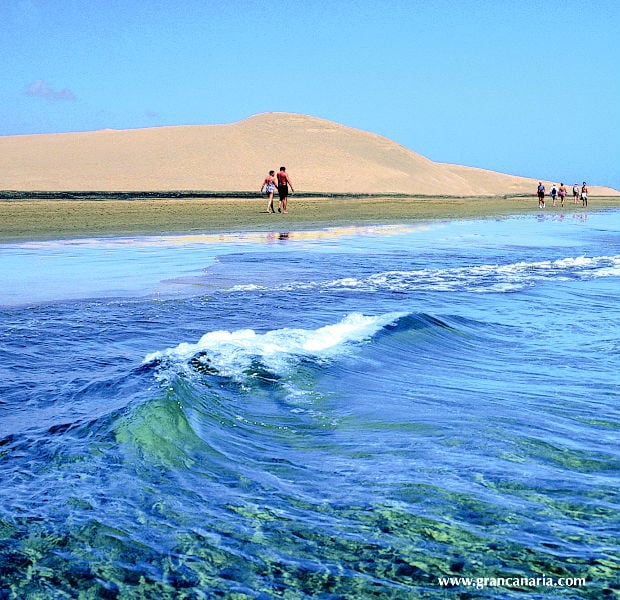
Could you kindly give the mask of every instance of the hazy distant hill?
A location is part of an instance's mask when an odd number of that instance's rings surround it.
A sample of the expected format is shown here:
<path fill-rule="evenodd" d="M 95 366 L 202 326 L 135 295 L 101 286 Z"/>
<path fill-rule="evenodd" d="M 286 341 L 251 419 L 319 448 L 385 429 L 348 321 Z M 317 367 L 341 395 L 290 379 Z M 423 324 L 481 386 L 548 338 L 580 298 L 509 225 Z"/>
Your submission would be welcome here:
<path fill-rule="evenodd" d="M 480 169 L 434 162 L 384 137 L 313 117 L 284 113 L 264 113 L 236 123 L 221 125 L 167 127 L 133 130 L 106 130 L 93 132 L 0 137 L 0 153 L 3 163 L 0 172 L 0 190 L 53 191 L 121 191 L 148 190 L 257 191 L 269 169 L 277 170 L 284 164 L 297 190 L 307 192 L 394 193 L 436 195 L 500 195 L 535 192 L 537 180 L 507 175 Z M 620 194 L 608 188 L 590 188 L 593 194 Z"/>

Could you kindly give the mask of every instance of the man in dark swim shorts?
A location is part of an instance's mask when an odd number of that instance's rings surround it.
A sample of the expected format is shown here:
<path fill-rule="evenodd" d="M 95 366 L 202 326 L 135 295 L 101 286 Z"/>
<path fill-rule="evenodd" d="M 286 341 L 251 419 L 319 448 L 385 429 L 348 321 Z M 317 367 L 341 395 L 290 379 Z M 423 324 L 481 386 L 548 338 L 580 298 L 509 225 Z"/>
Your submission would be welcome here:
<path fill-rule="evenodd" d="M 292 192 L 294 192 L 293 186 L 284 166 L 282 166 L 277 174 L 278 188 L 279 199 L 278 206 L 278 212 L 287 213 L 287 206 L 289 190 L 289 185 Z"/>
<path fill-rule="evenodd" d="M 544 208 L 545 206 L 544 198 L 545 196 L 545 186 L 539 181 L 537 192 L 539 204 L 539 208 Z"/>

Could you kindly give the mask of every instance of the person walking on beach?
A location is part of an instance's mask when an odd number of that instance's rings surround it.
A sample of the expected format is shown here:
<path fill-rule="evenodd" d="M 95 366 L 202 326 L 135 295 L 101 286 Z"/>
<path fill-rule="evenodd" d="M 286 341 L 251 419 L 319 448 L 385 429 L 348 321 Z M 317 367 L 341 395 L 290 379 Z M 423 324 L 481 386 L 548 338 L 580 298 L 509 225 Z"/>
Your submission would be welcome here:
<path fill-rule="evenodd" d="M 580 196 L 580 188 L 578 184 L 576 182 L 573 187 L 573 192 L 574 204 L 577 204 L 579 196 Z"/>
<path fill-rule="evenodd" d="M 564 207 L 564 201 L 567 194 L 567 190 L 565 184 L 561 183 L 558 192 L 558 194 L 560 198 L 561 206 Z"/>
<path fill-rule="evenodd" d="M 537 192 L 539 204 L 539 208 L 544 208 L 545 206 L 544 198 L 545 196 L 545 186 L 539 181 Z"/>
<path fill-rule="evenodd" d="M 262 194 L 264 190 L 267 195 L 267 213 L 275 213 L 273 202 L 274 194 L 276 186 L 275 172 L 274 170 L 270 170 L 268 175 L 265 179 L 261 188 L 260 193 Z"/>
<path fill-rule="evenodd" d="M 553 206 L 556 206 L 557 188 L 555 184 L 552 187 L 551 191 L 550 193 L 552 198 L 553 204 Z"/>
<path fill-rule="evenodd" d="M 588 205 L 588 188 L 586 182 L 584 181 L 582 186 L 581 189 L 581 194 L 582 206 L 587 207 Z"/>
<path fill-rule="evenodd" d="M 278 205 L 278 212 L 287 213 L 287 207 L 289 191 L 289 185 L 291 192 L 294 192 L 293 184 L 288 175 L 284 166 L 281 166 L 277 176 L 279 200 Z"/>

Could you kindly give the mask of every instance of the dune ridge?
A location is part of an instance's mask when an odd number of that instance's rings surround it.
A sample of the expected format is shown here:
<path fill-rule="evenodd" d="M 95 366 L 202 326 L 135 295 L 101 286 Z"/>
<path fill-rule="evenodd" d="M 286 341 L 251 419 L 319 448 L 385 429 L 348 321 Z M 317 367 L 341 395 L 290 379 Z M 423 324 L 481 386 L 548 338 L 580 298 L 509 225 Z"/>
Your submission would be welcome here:
<path fill-rule="evenodd" d="M 103 130 L 92 132 L 12 136 L 0 137 L 0 151 L 4 163 L 0 173 L 0 189 L 20 191 L 141 191 L 154 190 L 257 191 L 269 169 L 276 169 L 285 164 L 297 191 L 326 193 L 479 196 L 534 194 L 538 179 L 514 176 L 477 168 L 435 162 L 384 137 L 314 117 L 288 113 L 262 113 L 235 123 L 220 125 L 180 126 L 129 130 Z M 598 186 L 590 186 L 591 195 L 620 195 L 617 190 Z"/>

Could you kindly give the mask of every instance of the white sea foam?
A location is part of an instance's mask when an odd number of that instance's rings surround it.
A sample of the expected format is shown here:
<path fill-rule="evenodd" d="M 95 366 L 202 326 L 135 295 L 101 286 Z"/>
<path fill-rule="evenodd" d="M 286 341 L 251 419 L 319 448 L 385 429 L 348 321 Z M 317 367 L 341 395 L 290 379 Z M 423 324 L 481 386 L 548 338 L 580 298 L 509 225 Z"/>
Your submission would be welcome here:
<path fill-rule="evenodd" d="M 313 330 L 286 328 L 271 331 L 261 334 L 249 329 L 233 331 L 218 330 L 206 333 L 197 343 L 182 343 L 175 347 L 149 354 L 144 358 L 144 363 L 158 362 L 168 364 L 185 364 L 190 360 L 195 358 L 224 376 L 235 376 L 250 368 L 253 362 L 258 359 L 269 369 L 279 373 L 289 364 L 292 357 L 327 357 L 343 352 L 348 345 L 358 343 L 368 339 L 388 324 L 405 315 L 405 313 L 391 313 L 375 316 L 368 316 L 352 312 L 337 323 Z"/>
<path fill-rule="evenodd" d="M 527 287 L 538 281 L 552 278 L 557 281 L 576 279 L 589 279 L 620 276 L 620 256 L 607 256 L 591 257 L 581 256 L 551 260 L 527 262 L 523 261 L 501 265 L 494 264 L 476 265 L 453 268 L 432 268 L 408 270 L 393 270 L 373 274 L 365 278 L 346 277 L 320 282 L 292 282 L 268 289 L 283 291 L 310 289 L 321 291 L 341 290 L 362 291 L 375 291 L 379 290 L 404 291 L 416 289 L 436 291 L 464 291 L 478 293 L 514 292 Z M 267 289 L 253 284 L 244 286 L 245 290 L 254 290 Z M 231 291 L 240 291 L 238 286 Z"/>

